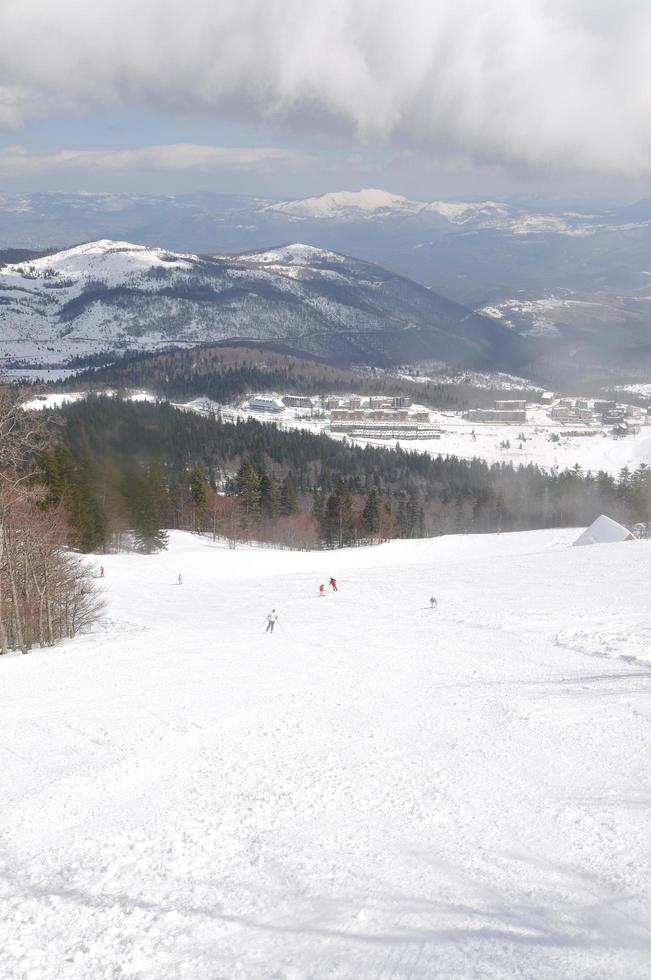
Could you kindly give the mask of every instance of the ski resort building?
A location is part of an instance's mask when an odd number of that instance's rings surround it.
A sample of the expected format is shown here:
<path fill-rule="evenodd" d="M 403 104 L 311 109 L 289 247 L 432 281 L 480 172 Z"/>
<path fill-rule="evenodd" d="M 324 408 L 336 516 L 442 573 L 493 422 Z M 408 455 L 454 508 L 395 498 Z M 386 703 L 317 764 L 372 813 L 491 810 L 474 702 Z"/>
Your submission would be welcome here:
<path fill-rule="evenodd" d="M 526 410 L 473 409 L 468 411 L 464 416 L 468 421 L 478 423 L 508 424 L 515 423 L 527 423 Z"/>
<path fill-rule="evenodd" d="M 281 400 L 286 408 L 297 408 L 314 409 L 317 400 L 309 396 L 301 395 L 284 395 Z"/>
<path fill-rule="evenodd" d="M 259 412 L 267 412 L 275 414 L 279 414 L 285 410 L 285 405 L 279 397 L 262 395 L 256 395 L 248 401 L 248 406 L 249 410 Z"/>
<path fill-rule="evenodd" d="M 494 404 L 494 411 L 504 411 L 508 412 L 517 411 L 526 411 L 526 400 L 520 400 L 513 399 L 509 400 L 496 400 Z"/>
<path fill-rule="evenodd" d="M 355 409 L 337 409 L 332 411 L 330 427 L 332 433 L 343 433 L 362 438 L 369 438 L 393 440 L 426 439 L 440 439 L 440 429 L 431 424 L 429 412 L 421 411 L 410 414 L 407 409 Z"/>
<path fill-rule="evenodd" d="M 526 400 L 511 400 L 495 400 L 493 408 L 485 409 L 472 409 L 463 414 L 468 421 L 479 423 L 508 424 L 527 423 Z"/>
<path fill-rule="evenodd" d="M 560 405 L 551 409 L 550 416 L 554 421 L 567 422 L 592 422 L 594 417 L 591 409 L 579 407 L 577 402 L 577 405 Z"/>

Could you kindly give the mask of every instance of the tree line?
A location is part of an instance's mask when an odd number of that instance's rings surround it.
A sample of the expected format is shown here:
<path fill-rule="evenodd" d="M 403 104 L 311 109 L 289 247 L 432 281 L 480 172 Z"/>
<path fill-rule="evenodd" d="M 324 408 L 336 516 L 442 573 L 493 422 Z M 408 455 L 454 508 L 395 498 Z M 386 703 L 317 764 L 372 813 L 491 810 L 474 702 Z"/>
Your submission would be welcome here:
<path fill-rule="evenodd" d="M 437 534 L 587 525 L 602 511 L 625 524 L 651 520 L 651 469 L 643 465 L 633 472 L 625 470 L 616 478 L 604 473 L 584 474 L 579 467 L 559 473 L 548 473 L 532 465 L 519 467 L 373 447 L 362 448 L 303 431 L 282 431 L 272 424 L 249 420 L 235 424 L 177 409 L 165 403 L 136 403 L 106 396 L 94 396 L 61 409 L 57 444 L 40 455 L 37 470 L 49 506 L 64 508 L 73 546 L 85 552 L 129 545 L 148 552 L 166 545 L 166 528 L 199 531 L 226 538 L 233 544 L 240 540 L 268 541 L 291 547 L 333 547 L 399 537 L 417 537 Z"/>
<path fill-rule="evenodd" d="M 356 392 L 361 395 L 404 395 L 419 403 L 434 407 L 460 410 L 472 407 L 487 407 L 503 393 L 494 388 L 479 388 L 468 383 L 446 383 L 429 380 L 420 382 L 397 376 L 378 369 L 354 370 L 320 361 L 262 348 L 239 345 L 228 346 L 218 345 L 155 353 L 147 352 L 128 354 L 114 364 L 105 364 L 106 355 L 95 356 L 97 363 L 64 383 L 61 387 L 122 388 L 143 388 L 168 399 L 182 401 L 197 397 L 207 397 L 220 404 L 227 404 L 251 392 L 276 390 L 281 392 L 319 395 Z M 508 394 L 513 398 L 527 398 L 529 391 L 515 389 Z"/>

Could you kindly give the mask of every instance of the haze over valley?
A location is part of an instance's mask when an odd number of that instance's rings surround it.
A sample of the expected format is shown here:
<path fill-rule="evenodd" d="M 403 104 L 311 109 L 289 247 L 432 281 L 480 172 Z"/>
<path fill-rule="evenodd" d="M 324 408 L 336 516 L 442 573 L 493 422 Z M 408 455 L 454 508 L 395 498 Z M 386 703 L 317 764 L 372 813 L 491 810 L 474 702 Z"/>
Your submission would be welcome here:
<path fill-rule="evenodd" d="M 484 368 L 492 360 L 507 370 L 515 367 L 549 383 L 574 382 L 579 378 L 600 382 L 644 381 L 651 362 L 650 300 L 651 204 L 597 207 L 588 203 L 531 201 L 418 201 L 374 189 L 280 202 L 242 196 L 207 193 L 181 196 L 152 196 L 114 193 L 4 196 L 0 208 L 5 262 L 97 237 L 206 256 L 268 250 L 281 244 L 302 243 L 376 264 L 486 317 L 531 341 L 515 357 L 499 331 L 485 327 Z M 213 325 L 224 316 L 205 305 L 184 315 L 184 330 L 206 339 L 256 336 L 244 311 L 229 318 L 230 327 Z M 437 358 L 444 364 L 471 365 L 461 336 L 456 354 L 442 344 Z M 408 364 L 437 354 L 407 343 L 402 356 L 389 350 L 389 359 Z M 284 332 L 271 324 L 279 310 L 272 300 L 259 334 Z M 352 303 L 363 306 L 368 298 L 358 284 L 349 295 Z M 378 315 L 404 317 L 404 309 L 385 310 Z M 314 353 L 328 353 L 328 344 L 315 345 Z M 152 322 L 161 319 L 159 309 L 152 311 Z M 3 278 L 3 306 L 9 303 Z M 471 366 L 481 366 L 479 355 Z M 166 334 L 175 334 L 170 322 Z"/>

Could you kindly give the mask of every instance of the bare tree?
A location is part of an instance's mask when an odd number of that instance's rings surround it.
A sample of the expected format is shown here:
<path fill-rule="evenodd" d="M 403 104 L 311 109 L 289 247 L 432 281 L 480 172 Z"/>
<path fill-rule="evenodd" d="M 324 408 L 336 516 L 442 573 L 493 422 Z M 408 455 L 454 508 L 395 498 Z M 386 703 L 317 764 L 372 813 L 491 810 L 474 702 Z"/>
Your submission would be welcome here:
<path fill-rule="evenodd" d="M 48 436 L 47 420 L 42 413 L 25 411 L 15 390 L 3 384 L 0 388 L 0 655 L 17 648 L 25 653 L 35 645 L 51 645 L 63 637 L 70 637 L 87 628 L 100 614 L 103 603 L 101 593 L 93 584 L 81 559 L 66 550 L 67 528 L 62 508 L 44 511 L 42 494 L 32 479 L 33 464 L 37 454 L 46 444 Z"/>

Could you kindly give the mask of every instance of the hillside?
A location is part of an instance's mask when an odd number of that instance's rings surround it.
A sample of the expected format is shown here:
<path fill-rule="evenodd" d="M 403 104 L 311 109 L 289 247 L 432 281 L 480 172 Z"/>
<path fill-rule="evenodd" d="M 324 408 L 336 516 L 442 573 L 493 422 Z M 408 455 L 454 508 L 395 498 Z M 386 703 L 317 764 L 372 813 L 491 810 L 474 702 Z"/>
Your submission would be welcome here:
<path fill-rule="evenodd" d="M 486 980 L 647 980 L 649 959 L 649 715 L 651 711 L 647 572 L 651 546 L 647 541 L 569 549 L 577 530 L 403 542 L 353 551 L 296 554 L 243 547 L 234 551 L 193 535 L 173 534 L 169 552 L 154 556 L 96 556 L 106 568 L 107 613 L 99 630 L 56 649 L 0 658 L 3 844 L 0 895 L 0 974 L 6 980 L 128 977 L 161 980 L 363 978 Z M 281 620 L 272 636 L 264 633 L 265 614 L 275 605 Z M 333 574 L 340 590 L 319 599 L 316 589 Z M 439 600 L 437 613 L 426 607 L 432 592 Z"/>
<path fill-rule="evenodd" d="M 258 390 L 279 390 L 303 394 L 358 393 L 372 395 L 406 395 L 416 402 L 434 407 L 489 407 L 503 392 L 500 383 L 509 385 L 509 397 L 528 397 L 530 388 L 518 386 L 517 380 L 504 381 L 500 376 L 465 374 L 453 379 L 411 380 L 392 371 L 352 369 L 330 364 L 320 359 L 293 356 L 268 346 L 252 346 L 243 341 L 238 343 L 229 342 L 198 348 L 132 355 L 112 364 L 82 370 L 58 386 L 67 390 L 115 388 L 143 389 L 177 401 L 202 395 L 223 404 Z"/>
<path fill-rule="evenodd" d="M 203 256 L 104 240 L 22 262 L 5 265 L 0 271 L 0 354 L 14 359 L 60 361 L 67 357 L 114 349 L 149 349 L 172 344 L 190 345 L 240 337 L 284 345 L 288 350 L 320 356 L 344 363 L 387 364 L 434 360 L 453 367 L 518 369 L 528 348 L 513 332 L 494 320 L 476 314 L 411 281 L 372 264 L 329 251 L 298 244 L 235 256 Z"/>

